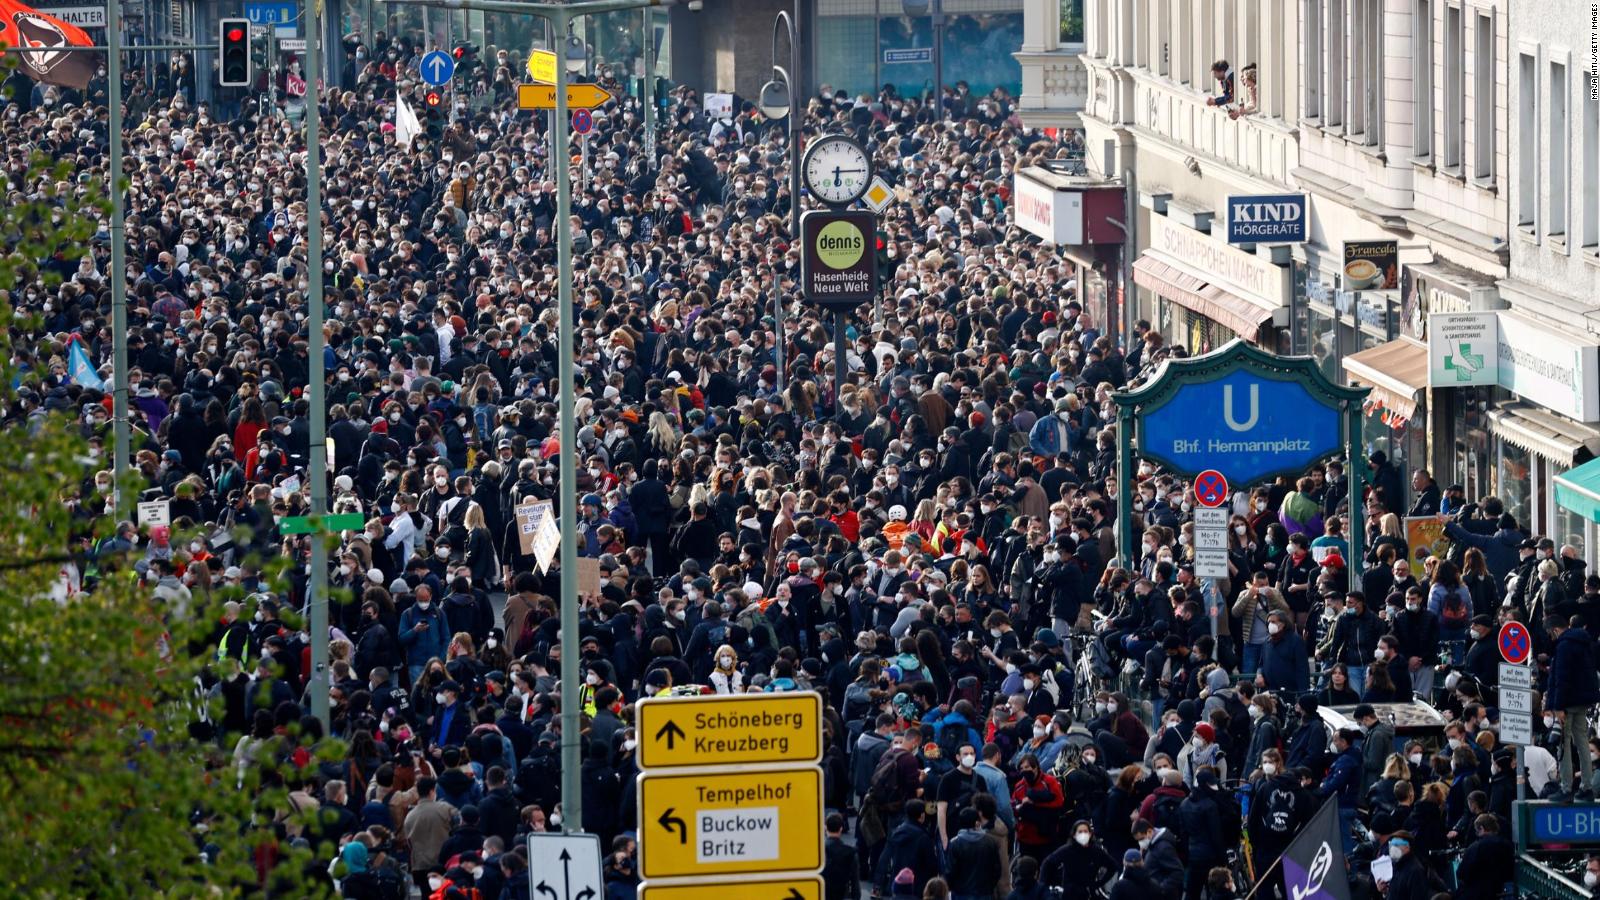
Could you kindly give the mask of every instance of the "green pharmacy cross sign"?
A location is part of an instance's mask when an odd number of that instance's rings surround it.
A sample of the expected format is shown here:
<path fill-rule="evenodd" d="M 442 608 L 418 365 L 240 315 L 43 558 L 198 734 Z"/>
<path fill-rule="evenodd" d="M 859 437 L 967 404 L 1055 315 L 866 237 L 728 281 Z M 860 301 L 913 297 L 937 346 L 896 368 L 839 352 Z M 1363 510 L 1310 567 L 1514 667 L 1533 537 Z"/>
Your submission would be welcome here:
<path fill-rule="evenodd" d="M 1483 354 L 1475 354 L 1471 352 L 1472 344 L 1467 342 L 1459 343 L 1458 352 L 1445 355 L 1444 368 L 1455 373 L 1456 380 L 1460 382 L 1471 382 L 1477 373 L 1483 368 L 1485 359 Z"/>
<path fill-rule="evenodd" d="M 1118 507 L 1123 536 L 1132 536 L 1131 473 L 1136 442 L 1138 456 L 1191 479 L 1205 470 L 1219 471 L 1231 485 L 1243 490 L 1281 476 L 1297 477 L 1318 461 L 1341 454 L 1349 457 L 1350 497 L 1361 498 L 1364 465 L 1359 465 L 1362 403 L 1369 389 L 1344 387 L 1329 381 L 1312 358 L 1274 355 L 1237 339 L 1210 353 L 1196 358 L 1168 360 L 1150 384 L 1112 396 L 1119 409 L 1119 462 Z M 1362 503 L 1351 503 L 1349 534 L 1355 559 L 1360 557 Z"/>
<path fill-rule="evenodd" d="M 357 530 L 363 528 L 366 520 L 364 515 L 357 513 L 284 517 L 278 521 L 280 535 L 294 535 L 320 533 L 328 533 L 347 530 Z"/>

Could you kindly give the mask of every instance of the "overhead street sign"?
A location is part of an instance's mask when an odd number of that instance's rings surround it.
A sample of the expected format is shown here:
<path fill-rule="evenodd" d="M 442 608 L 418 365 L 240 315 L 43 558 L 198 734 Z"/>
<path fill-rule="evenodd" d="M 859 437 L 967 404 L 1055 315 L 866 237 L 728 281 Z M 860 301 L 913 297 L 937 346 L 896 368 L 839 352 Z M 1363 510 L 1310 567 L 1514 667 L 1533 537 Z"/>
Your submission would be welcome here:
<path fill-rule="evenodd" d="M 445 84 L 452 79 L 455 68 L 455 59 L 449 54 L 440 50 L 434 50 L 425 55 L 420 62 L 421 77 L 426 84 L 437 87 Z"/>
<path fill-rule="evenodd" d="M 612 99 L 612 95 L 604 89 L 592 84 L 573 84 L 566 87 L 567 106 L 572 109 L 592 109 L 600 107 Z M 552 84 L 518 85 L 518 101 L 520 109 L 554 109 L 556 105 L 555 88 Z"/>
<path fill-rule="evenodd" d="M 639 884 L 638 900 L 702 900 L 707 897 L 738 897 L 742 900 L 824 900 L 824 883 L 819 875 L 798 875 L 791 877 L 775 878 L 695 879 L 691 882 L 666 884 L 654 880 Z"/>
<path fill-rule="evenodd" d="M 603 900 L 604 890 L 599 835 L 579 832 L 567 833 L 529 833 L 528 838 L 528 869 L 530 889 L 527 896 L 535 900 Z"/>
<path fill-rule="evenodd" d="M 640 847 L 639 873 L 644 879 L 727 874 L 762 874 L 801 870 L 817 871 L 822 865 L 823 842 L 822 773 L 818 766 L 788 768 L 753 768 L 730 774 L 711 772 L 657 774 L 646 772 L 637 776 Z"/>
<path fill-rule="evenodd" d="M 1526 626 L 1520 622 L 1512 621 L 1504 624 L 1498 633 L 1498 646 L 1504 660 L 1514 665 L 1525 665 L 1530 658 L 1532 650 L 1531 637 Z"/>
<path fill-rule="evenodd" d="M 526 66 L 526 70 L 530 78 L 535 82 L 543 84 L 554 84 L 557 79 L 556 64 L 556 53 L 536 49 L 531 51 Z"/>
<path fill-rule="evenodd" d="M 821 758 L 821 696 L 813 691 L 792 693 L 643 699 L 636 706 L 639 766 L 644 769 L 774 763 L 813 763 Z"/>

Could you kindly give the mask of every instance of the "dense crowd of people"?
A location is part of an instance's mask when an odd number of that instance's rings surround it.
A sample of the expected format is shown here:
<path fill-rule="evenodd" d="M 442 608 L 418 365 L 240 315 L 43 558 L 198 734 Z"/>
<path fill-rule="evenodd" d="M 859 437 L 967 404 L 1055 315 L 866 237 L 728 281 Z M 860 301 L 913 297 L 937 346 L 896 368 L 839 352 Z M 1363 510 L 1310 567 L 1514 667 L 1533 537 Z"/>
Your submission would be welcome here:
<path fill-rule="evenodd" d="M 517 53 L 486 47 L 485 96 L 432 140 L 396 141 L 396 90 L 421 106 L 416 43 L 379 36 L 351 59 L 355 89 L 328 93 L 322 110 L 331 506 L 367 517 L 332 556 L 332 718 L 348 757 L 287 780 L 281 840 L 327 842 L 327 882 L 346 898 L 528 898 L 526 834 L 561 829 L 558 674 L 563 653 L 582 656 L 582 825 L 603 839 L 608 898 L 636 891 L 634 700 L 668 693 L 818 690 L 824 696 L 827 897 L 1226 899 L 1248 894 L 1325 802 L 1336 803 L 1353 891 L 1395 899 L 1499 897 L 1513 875 L 1509 820 L 1520 777 L 1534 797 L 1592 797 L 1600 586 L 1577 551 L 1531 533 L 1494 497 L 1470 498 L 1371 454 L 1363 556 L 1350 553 L 1348 478 L 1338 460 L 1232 499 L 1227 579 L 1195 578 L 1191 487 L 1182 477 L 1139 463 L 1130 540 L 1118 542 L 1114 393 L 1185 354 L 1144 323 L 1126 347 L 1080 304 L 1070 262 L 1011 224 L 1010 176 L 1075 144 L 1022 126 L 1003 90 L 979 97 L 958 84 L 940 103 L 884 92 L 853 98 L 824 86 L 805 109 L 804 135 L 840 130 L 862 139 L 901 195 L 883 217 L 883 295 L 849 319 L 846 360 L 835 358 L 828 321 L 795 297 L 800 251 L 789 242 L 785 132 L 744 103 L 730 119 L 708 119 L 695 89 L 673 90 L 656 147 L 642 146 L 640 107 L 630 100 L 596 111 L 588 185 L 574 196 L 578 447 L 560 447 L 557 431 L 555 192 L 538 118 L 514 113 Z M 208 733 L 244 772 L 289 728 L 307 728 L 309 644 L 302 618 L 310 543 L 276 525 L 309 510 L 304 140 L 296 120 L 250 104 L 224 117 L 176 81 L 132 107 L 128 121 L 128 286 L 109 285 L 105 228 L 80 260 L 48 259 L 7 300 L 36 319 L 11 323 L 24 378 L 4 413 L 8 427 L 39 427 L 46 412 L 74 416 L 98 463 L 61 494 L 81 515 L 73 590 L 92 590 L 97 558 L 123 552 L 178 614 L 216 616 Z M 25 152 L 36 148 L 91 174 L 104 168 L 104 119 L 89 96 L 53 87 L 11 97 L 0 120 L 11 192 L 31 193 Z M 559 453 L 577 453 L 580 555 L 598 559 L 603 586 L 584 594 L 580 634 L 558 640 L 559 566 L 542 573 L 521 543 L 514 507 L 553 498 Z M 135 463 L 153 498 L 170 500 L 171 525 L 143 528 L 111 517 L 109 297 L 127 288 Z M 1523 774 L 1497 733 L 1495 628 L 1510 617 L 1527 623 L 1536 643 L 1541 710 Z M 1403 517 L 1444 517 L 1451 552 L 1421 560 L 1406 546 Z M 103 388 L 68 373 L 73 340 L 107 379 Z M 1416 698 L 1438 708 L 1439 727 L 1419 727 L 1402 705 Z M 786 324 L 780 373 L 774 316 Z"/>

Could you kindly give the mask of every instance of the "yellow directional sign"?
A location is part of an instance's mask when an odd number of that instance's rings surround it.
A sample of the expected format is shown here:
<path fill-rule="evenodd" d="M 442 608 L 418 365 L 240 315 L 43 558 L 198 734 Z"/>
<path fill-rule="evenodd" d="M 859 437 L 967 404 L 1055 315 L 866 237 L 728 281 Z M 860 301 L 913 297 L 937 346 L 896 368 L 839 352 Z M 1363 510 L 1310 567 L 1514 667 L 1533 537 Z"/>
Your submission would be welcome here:
<path fill-rule="evenodd" d="M 568 85 L 566 93 L 568 107 L 574 109 L 582 108 L 591 109 L 598 108 L 612 99 L 612 94 L 595 85 L 586 83 Z M 556 107 L 554 85 L 540 84 L 538 85 L 518 85 L 519 109 L 552 109 Z"/>
<path fill-rule="evenodd" d="M 814 692 L 645 699 L 636 704 L 637 726 L 640 742 L 638 760 L 640 768 L 647 769 L 742 764 L 816 762 L 821 756 L 822 713 L 820 695 Z"/>
<path fill-rule="evenodd" d="M 791 769 L 748 769 L 737 773 L 640 774 L 637 778 L 640 848 L 640 873 L 645 879 L 728 874 L 756 874 L 821 869 L 823 847 L 822 774 L 819 767 L 808 766 Z"/>
<path fill-rule="evenodd" d="M 554 84 L 557 79 L 556 66 L 556 56 L 553 52 L 535 49 L 531 51 L 526 66 L 527 73 L 533 81 L 543 84 Z"/>
<path fill-rule="evenodd" d="M 703 900 L 708 897 L 738 897 L 742 900 L 824 900 L 824 883 L 819 875 L 798 875 L 793 877 L 775 878 L 697 879 L 687 884 L 663 884 L 652 880 L 639 884 L 638 900 Z"/>

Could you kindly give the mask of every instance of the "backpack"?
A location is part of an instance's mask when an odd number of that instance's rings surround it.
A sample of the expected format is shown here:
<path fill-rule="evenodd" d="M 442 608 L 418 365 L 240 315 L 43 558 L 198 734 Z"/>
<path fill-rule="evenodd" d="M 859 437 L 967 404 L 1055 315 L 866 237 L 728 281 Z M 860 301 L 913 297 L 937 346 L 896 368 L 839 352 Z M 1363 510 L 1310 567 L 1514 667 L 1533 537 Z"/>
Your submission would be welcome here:
<path fill-rule="evenodd" d="M 1295 832 L 1298 826 L 1298 814 L 1296 796 L 1293 791 L 1268 786 L 1263 795 L 1254 798 L 1254 802 L 1263 804 L 1260 819 L 1266 828 L 1275 834 L 1287 837 Z"/>
<path fill-rule="evenodd" d="M 1153 806 L 1151 824 L 1159 828 L 1163 828 L 1181 838 L 1182 834 L 1181 819 L 1179 812 L 1184 797 L 1171 795 L 1160 795 Z M 1181 839 L 1178 844 L 1184 844 Z"/>
<path fill-rule="evenodd" d="M 446 524 L 441 537 L 448 542 L 453 549 L 464 553 L 468 534 L 464 524 L 467 508 L 472 502 L 471 497 L 463 496 L 453 506 L 445 518 Z"/>
<path fill-rule="evenodd" d="M 903 799 L 899 790 L 898 759 L 907 751 L 890 749 L 881 757 L 871 777 L 865 799 L 867 803 L 878 806 L 891 813 L 897 813 L 903 807 Z"/>
<path fill-rule="evenodd" d="M 967 724 L 947 720 L 940 723 L 936 737 L 936 741 L 940 749 L 942 758 L 949 760 L 958 760 L 960 747 L 967 742 L 969 728 Z"/>
<path fill-rule="evenodd" d="M 1440 619 L 1442 627 L 1454 629 L 1465 629 L 1471 621 L 1473 609 L 1467 589 L 1462 585 L 1451 591 L 1447 591 L 1441 606 Z"/>

